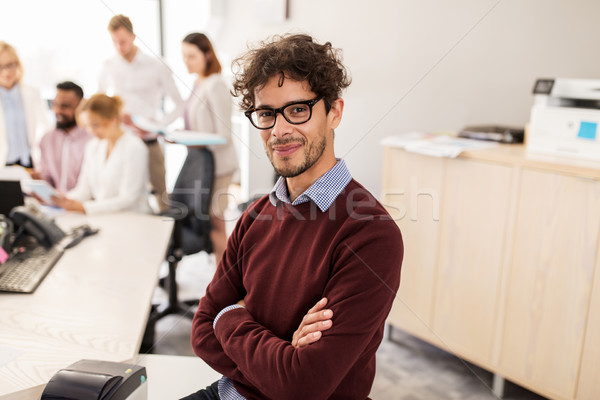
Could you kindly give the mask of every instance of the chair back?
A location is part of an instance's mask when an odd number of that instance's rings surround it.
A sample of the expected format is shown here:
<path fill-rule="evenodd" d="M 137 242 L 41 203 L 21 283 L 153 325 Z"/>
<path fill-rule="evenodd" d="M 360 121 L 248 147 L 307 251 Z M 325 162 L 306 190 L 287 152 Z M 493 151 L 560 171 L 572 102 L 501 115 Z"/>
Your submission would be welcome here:
<path fill-rule="evenodd" d="M 180 246 L 185 254 L 192 254 L 202 251 L 212 252 L 212 243 L 210 239 L 211 222 L 209 214 L 213 189 L 215 168 L 213 152 L 206 148 L 188 148 L 188 154 L 179 174 L 170 197 L 171 215 L 176 210 L 175 220 L 181 225 L 181 241 Z"/>

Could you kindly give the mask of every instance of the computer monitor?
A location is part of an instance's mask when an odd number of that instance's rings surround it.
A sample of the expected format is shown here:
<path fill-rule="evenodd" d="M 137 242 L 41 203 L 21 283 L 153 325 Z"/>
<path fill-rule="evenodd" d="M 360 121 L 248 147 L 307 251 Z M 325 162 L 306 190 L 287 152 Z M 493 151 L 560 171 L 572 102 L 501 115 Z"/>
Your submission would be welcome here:
<path fill-rule="evenodd" d="M 0 214 L 8 216 L 11 210 L 15 207 L 24 205 L 24 196 L 21 189 L 20 181 L 14 180 L 0 180 Z"/>

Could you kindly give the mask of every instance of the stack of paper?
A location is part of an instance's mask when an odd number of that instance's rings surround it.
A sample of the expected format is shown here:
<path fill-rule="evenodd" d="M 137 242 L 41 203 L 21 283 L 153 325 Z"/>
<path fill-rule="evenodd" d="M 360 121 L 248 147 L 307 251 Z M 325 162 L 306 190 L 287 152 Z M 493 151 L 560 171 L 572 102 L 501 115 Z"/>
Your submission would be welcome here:
<path fill-rule="evenodd" d="M 420 132 L 408 132 L 400 134 L 386 137 L 381 140 L 380 143 L 383 146 L 389 147 L 404 148 L 409 144 L 421 140 L 434 137 L 434 135 L 424 133 Z"/>
<path fill-rule="evenodd" d="M 497 143 L 484 141 L 473 140 L 448 136 L 442 136 L 426 134 L 420 134 L 412 132 L 411 133 L 389 137 L 381 141 L 381 145 L 404 148 L 407 151 L 431 156 L 455 158 L 462 152 L 466 150 L 470 150 L 488 148 L 497 146 Z"/>

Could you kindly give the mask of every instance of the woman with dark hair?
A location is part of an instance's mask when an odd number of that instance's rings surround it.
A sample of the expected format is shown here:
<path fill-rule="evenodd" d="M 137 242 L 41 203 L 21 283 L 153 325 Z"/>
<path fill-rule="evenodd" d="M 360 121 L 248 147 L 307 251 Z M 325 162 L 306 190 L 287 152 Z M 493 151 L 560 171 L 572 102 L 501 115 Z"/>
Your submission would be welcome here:
<path fill-rule="evenodd" d="M 15 48 L 4 41 L 0 41 L 0 167 L 17 164 L 26 167 L 32 167 L 32 150 L 37 141 L 50 126 L 46 113 L 48 109 L 44 105 L 38 90 L 21 82 L 23 74 L 23 68 Z"/>
<path fill-rule="evenodd" d="M 238 167 L 238 160 L 232 140 L 231 125 L 231 115 L 232 99 L 226 84 L 221 77 L 221 66 L 209 39 L 203 33 L 191 33 L 184 38 L 182 44 L 183 60 L 189 72 L 197 76 L 193 89 L 185 105 L 184 115 L 185 129 L 194 131 L 212 133 L 222 136 L 227 140 L 227 144 L 208 147 L 213 153 L 215 161 L 215 179 L 211 204 L 211 220 L 213 228 L 211 232 L 211 239 L 218 264 L 226 245 L 226 239 L 224 212 L 227 207 L 228 199 L 228 188 Z M 187 151 L 194 151 L 189 147 Z"/>

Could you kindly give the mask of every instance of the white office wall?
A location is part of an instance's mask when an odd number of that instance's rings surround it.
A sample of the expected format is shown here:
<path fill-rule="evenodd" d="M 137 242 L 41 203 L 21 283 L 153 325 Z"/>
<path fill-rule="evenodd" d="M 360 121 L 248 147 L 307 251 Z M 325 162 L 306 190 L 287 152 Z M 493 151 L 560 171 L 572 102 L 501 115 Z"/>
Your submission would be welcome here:
<path fill-rule="evenodd" d="M 131 18 L 138 38 L 137 43 L 146 53 L 159 54 L 158 9 L 156 0 L 0 0 L 0 39 L 9 43 L 15 47 L 24 66 L 24 80 L 40 89 L 44 98 L 53 98 L 55 93 L 55 85 L 62 80 L 72 80 L 81 85 L 88 96 L 97 90 L 97 81 L 102 61 L 115 53 L 107 28 L 108 22 L 114 15 L 122 13 Z"/>
<path fill-rule="evenodd" d="M 185 98 L 192 78 L 185 70 L 179 55 L 181 37 L 194 30 L 207 32 L 213 40 L 227 77 L 231 76 L 230 61 L 251 43 L 276 33 L 305 32 L 343 49 L 344 59 L 354 81 L 345 94 L 346 105 L 344 118 L 336 133 L 337 155 L 346 159 L 354 176 L 375 193 L 379 193 L 382 149 L 377 142 L 387 135 L 408 131 L 456 130 L 467 124 L 481 123 L 526 124 L 531 104 L 531 89 L 537 77 L 600 78 L 600 54 L 597 50 L 600 37 L 600 2 L 596 0 L 371 0 L 289 0 L 289 19 L 283 23 L 264 22 L 266 0 L 164 0 L 166 59 L 173 68 Z M 101 61 L 115 53 L 105 26 L 114 12 L 131 16 L 143 50 L 158 53 L 157 0 L 0 0 L 0 38 L 15 45 L 25 64 L 26 79 L 42 88 L 45 96 L 53 97 L 55 83 L 61 79 L 73 79 L 83 83 L 88 94 L 94 91 Z M 272 186 L 272 171 L 257 135 L 250 135 L 250 193 L 264 192 Z"/>
<path fill-rule="evenodd" d="M 159 0 L 0 0 L 0 40 L 7 41 L 15 47 L 25 67 L 24 80 L 40 89 L 45 98 L 54 98 L 55 84 L 62 80 L 73 80 L 83 86 L 89 96 L 95 92 L 102 61 L 116 54 L 107 27 L 109 21 L 114 15 L 123 14 L 131 18 L 137 36 L 136 43 L 146 54 L 160 56 Z M 194 77 L 188 73 L 181 59 L 181 39 L 192 31 L 203 31 L 210 27 L 210 0 L 163 0 L 163 13 L 165 61 L 173 70 L 175 79 L 184 97 L 188 96 Z"/>
<path fill-rule="evenodd" d="M 226 64 L 250 43 L 276 33 L 305 32 L 343 49 L 345 62 L 352 74 L 353 82 L 345 95 L 346 106 L 342 123 L 336 132 L 336 154 L 346 159 L 354 176 L 377 195 L 380 190 L 382 150 L 377 141 L 388 135 L 408 131 L 438 131 L 457 130 L 466 124 L 487 123 L 523 126 L 527 122 L 532 100 L 531 91 L 536 77 L 600 78 L 600 54 L 597 50 L 600 39 L 600 2 L 596 0 L 561 1 L 557 0 L 374 0 L 289 0 L 289 19 L 283 23 L 264 23 L 257 17 L 267 11 L 259 0 L 222 0 L 223 22 L 214 34 L 215 45 Z M 255 135 L 250 157 L 252 191 L 266 191 L 271 185 L 271 170 L 258 139 Z"/>

